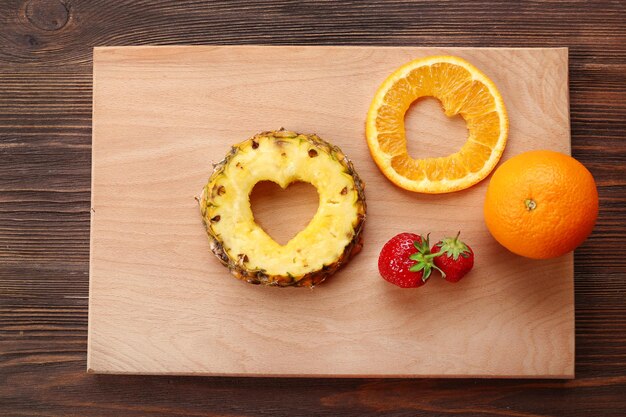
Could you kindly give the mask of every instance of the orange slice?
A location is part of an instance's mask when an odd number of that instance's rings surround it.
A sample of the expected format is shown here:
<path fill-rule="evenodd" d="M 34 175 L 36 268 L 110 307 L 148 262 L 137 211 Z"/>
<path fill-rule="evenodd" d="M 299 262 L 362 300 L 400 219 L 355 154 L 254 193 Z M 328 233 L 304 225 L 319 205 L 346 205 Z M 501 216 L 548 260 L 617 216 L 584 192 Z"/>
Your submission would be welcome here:
<path fill-rule="evenodd" d="M 425 193 L 444 193 L 465 189 L 484 179 L 494 168 L 502 155 L 508 136 L 508 119 L 502 97 L 493 82 L 469 62 L 455 56 L 432 56 L 414 60 L 402 66 L 389 76 L 378 89 L 368 112 L 366 124 L 366 136 L 371 155 L 383 174 L 396 185 L 407 190 Z M 408 155 L 403 117 L 413 101 L 425 96 L 435 97 L 440 101 L 447 116 L 461 115 L 467 123 L 468 139 L 459 151 L 445 157 L 415 159 Z"/>

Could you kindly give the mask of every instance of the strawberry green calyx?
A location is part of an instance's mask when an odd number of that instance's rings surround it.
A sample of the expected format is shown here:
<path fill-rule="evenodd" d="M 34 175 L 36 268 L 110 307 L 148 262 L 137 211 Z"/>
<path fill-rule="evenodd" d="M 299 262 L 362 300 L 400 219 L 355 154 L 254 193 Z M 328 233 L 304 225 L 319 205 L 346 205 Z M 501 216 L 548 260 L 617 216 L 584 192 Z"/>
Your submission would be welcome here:
<path fill-rule="evenodd" d="M 467 245 L 460 240 L 459 241 L 460 230 L 454 238 L 446 238 L 441 241 L 440 252 L 434 256 L 438 256 L 442 254 L 446 254 L 450 258 L 457 260 L 461 256 L 467 259 L 471 254 L 471 253 Z"/>
<path fill-rule="evenodd" d="M 417 252 L 409 256 L 408 258 L 417 262 L 408 269 L 412 272 L 423 272 L 422 281 L 426 282 L 432 273 L 432 269 L 437 269 L 445 278 L 445 273 L 433 263 L 433 259 L 437 256 L 441 255 L 441 252 L 435 254 L 431 253 L 429 241 L 429 233 L 425 238 L 420 235 L 421 241 L 415 241 L 414 245 L 417 250 Z"/>

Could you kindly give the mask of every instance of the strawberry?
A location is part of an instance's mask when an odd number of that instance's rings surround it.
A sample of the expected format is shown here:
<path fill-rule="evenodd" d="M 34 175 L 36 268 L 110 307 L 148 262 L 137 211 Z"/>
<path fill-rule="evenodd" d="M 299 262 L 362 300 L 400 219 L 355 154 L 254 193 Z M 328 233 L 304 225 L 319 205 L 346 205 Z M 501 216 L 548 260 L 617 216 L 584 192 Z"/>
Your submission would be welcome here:
<path fill-rule="evenodd" d="M 380 253 L 378 263 L 379 272 L 385 280 L 402 288 L 415 288 L 424 285 L 428 279 L 433 269 L 439 269 L 433 262 L 434 255 L 431 254 L 428 235 L 426 238 L 412 233 L 402 233 L 395 236 L 384 245 Z"/>
<path fill-rule="evenodd" d="M 442 271 L 442 275 L 448 282 L 456 283 L 468 273 L 472 268 L 474 264 L 474 253 L 471 248 L 459 239 L 460 232 L 453 238 L 446 238 L 438 242 L 433 246 L 431 251 L 435 255 L 434 262 L 437 267 Z"/>

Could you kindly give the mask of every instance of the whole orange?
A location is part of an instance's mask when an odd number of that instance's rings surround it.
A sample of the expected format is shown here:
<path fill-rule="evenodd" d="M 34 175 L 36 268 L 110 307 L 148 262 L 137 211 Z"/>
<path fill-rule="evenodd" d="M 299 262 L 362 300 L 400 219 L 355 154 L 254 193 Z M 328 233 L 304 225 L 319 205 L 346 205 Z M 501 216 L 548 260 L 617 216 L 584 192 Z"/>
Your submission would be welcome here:
<path fill-rule="evenodd" d="M 570 156 L 547 150 L 539 150 L 522 153 L 504 162 L 494 173 L 488 186 L 484 206 L 484 216 L 487 227 L 497 241 L 512 252 L 529 258 L 542 259 L 558 257 L 575 249 L 589 236 L 595 224 L 598 213 L 598 195 L 596 185 L 592 175 L 582 164 Z"/>

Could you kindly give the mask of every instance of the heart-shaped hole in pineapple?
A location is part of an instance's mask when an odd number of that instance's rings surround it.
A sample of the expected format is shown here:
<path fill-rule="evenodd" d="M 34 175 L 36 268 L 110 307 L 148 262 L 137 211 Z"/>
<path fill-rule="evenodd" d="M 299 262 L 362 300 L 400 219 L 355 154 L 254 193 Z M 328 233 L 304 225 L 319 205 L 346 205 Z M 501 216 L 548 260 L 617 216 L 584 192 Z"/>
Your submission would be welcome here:
<path fill-rule="evenodd" d="M 284 245 L 309 224 L 319 207 L 319 196 L 317 190 L 312 184 L 304 182 L 295 182 L 289 185 L 286 189 L 282 189 L 279 185 L 271 181 L 261 181 L 255 185 L 250 195 L 251 208 L 256 223 L 271 237 L 280 245 Z"/>

